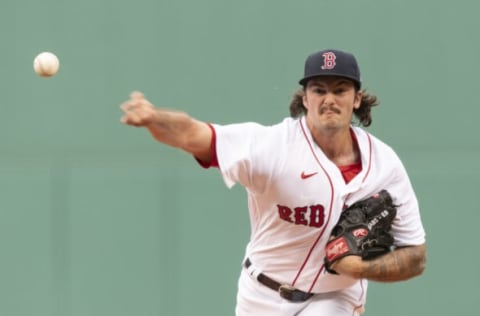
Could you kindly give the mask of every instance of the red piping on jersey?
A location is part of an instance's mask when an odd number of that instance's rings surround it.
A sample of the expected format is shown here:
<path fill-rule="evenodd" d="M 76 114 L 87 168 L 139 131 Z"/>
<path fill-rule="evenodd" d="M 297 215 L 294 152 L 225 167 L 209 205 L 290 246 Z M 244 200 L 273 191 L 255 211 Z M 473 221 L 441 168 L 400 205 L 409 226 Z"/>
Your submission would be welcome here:
<path fill-rule="evenodd" d="M 363 279 L 361 279 L 360 282 L 361 292 L 359 297 L 358 300 L 361 301 L 363 300 L 365 293 L 365 289 L 364 284 L 365 280 Z M 357 311 L 361 310 L 363 308 L 364 304 L 359 304 L 361 305 L 356 305 L 353 307 L 352 316 L 358 315 Z"/>
<path fill-rule="evenodd" d="M 359 299 L 359 301 L 362 301 L 364 297 L 365 293 L 365 283 L 364 285 L 365 280 L 363 279 L 360 280 L 361 291 Z"/>
<path fill-rule="evenodd" d="M 330 184 L 331 188 L 331 192 L 330 205 L 327 220 L 323 228 L 314 242 L 309 251 L 295 278 L 292 283 L 292 286 L 294 286 L 303 270 L 311 255 L 325 231 L 326 227 L 327 227 L 330 220 L 332 211 L 334 194 L 334 187 L 331 179 L 329 175 L 326 171 L 323 166 L 320 162 L 317 156 L 316 156 L 312 145 L 308 138 L 307 134 L 301 120 L 299 120 L 299 123 L 306 140 L 312 153 L 312 154 L 322 170 L 325 174 Z M 310 292 L 317 280 L 320 273 L 323 269 L 324 265 L 322 264 L 321 268 L 310 288 L 309 291 Z"/>
<path fill-rule="evenodd" d="M 368 137 L 369 151 L 369 158 L 367 170 L 363 179 L 362 178 L 362 183 L 365 182 L 366 179 L 369 174 L 370 170 L 371 170 L 372 152 L 372 143 L 371 139 L 370 134 L 366 133 L 367 137 Z"/>

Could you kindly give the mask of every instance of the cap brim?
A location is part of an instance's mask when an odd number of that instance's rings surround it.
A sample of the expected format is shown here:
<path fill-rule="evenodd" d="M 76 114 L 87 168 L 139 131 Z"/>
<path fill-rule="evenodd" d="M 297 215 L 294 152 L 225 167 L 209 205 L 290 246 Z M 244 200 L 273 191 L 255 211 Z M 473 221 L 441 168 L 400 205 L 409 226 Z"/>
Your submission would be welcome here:
<path fill-rule="evenodd" d="M 309 76 L 302 78 L 299 82 L 300 85 L 305 86 L 308 81 L 314 78 L 318 77 L 331 76 L 335 76 L 349 79 L 351 80 L 358 85 L 359 89 L 361 86 L 361 82 L 359 81 L 355 78 L 350 76 L 346 76 L 342 74 L 331 73 L 327 74 L 323 73 L 321 74 L 317 74 Z"/>

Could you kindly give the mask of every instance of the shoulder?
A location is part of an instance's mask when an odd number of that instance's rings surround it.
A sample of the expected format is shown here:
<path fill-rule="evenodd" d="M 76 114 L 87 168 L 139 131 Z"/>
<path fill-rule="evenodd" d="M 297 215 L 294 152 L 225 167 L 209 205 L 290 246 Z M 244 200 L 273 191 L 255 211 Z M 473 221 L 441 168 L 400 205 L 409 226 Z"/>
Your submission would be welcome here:
<path fill-rule="evenodd" d="M 224 125 L 220 124 L 211 124 L 214 128 L 217 134 L 238 134 L 242 137 L 252 136 L 259 137 L 267 137 L 270 135 L 276 135 L 277 137 L 282 134 L 287 135 L 293 133 L 299 129 L 298 119 L 288 118 L 284 118 L 283 120 L 277 123 L 270 125 L 261 124 L 256 122 L 246 122 L 227 124 Z M 261 138 L 256 139 L 261 141 Z"/>

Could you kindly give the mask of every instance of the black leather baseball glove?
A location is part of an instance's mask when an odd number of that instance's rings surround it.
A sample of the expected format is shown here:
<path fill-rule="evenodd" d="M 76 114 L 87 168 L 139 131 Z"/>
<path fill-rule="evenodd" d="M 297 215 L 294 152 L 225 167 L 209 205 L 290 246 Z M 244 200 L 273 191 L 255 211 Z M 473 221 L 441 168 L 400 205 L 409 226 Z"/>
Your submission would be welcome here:
<path fill-rule="evenodd" d="M 337 274 L 331 267 L 334 262 L 348 255 L 356 255 L 361 257 L 366 260 L 377 257 L 391 251 L 393 246 L 393 238 L 390 233 L 392 222 L 396 215 L 397 208 L 393 203 L 390 195 L 385 189 L 363 200 L 356 202 L 343 211 L 338 222 L 332 231 L 330 240 L 326 246 L 325 268 L 328 272 Z"/>

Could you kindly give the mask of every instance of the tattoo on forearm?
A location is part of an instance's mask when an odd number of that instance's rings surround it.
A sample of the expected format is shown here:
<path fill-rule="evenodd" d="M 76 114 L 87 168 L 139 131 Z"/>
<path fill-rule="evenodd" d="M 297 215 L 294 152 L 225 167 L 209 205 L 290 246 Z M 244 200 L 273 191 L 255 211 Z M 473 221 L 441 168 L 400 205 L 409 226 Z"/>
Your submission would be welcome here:
<path fill-rule="evenodd" d="M 421 274 L 425 267 L 425 245 L 420 246 L 416 246 L 400 248 L 379 258 L 369 261 L 366 269 L 361 274 L 361 278 L 364 278 L 382 282 L 389 282 L 405 280 Z"/>

